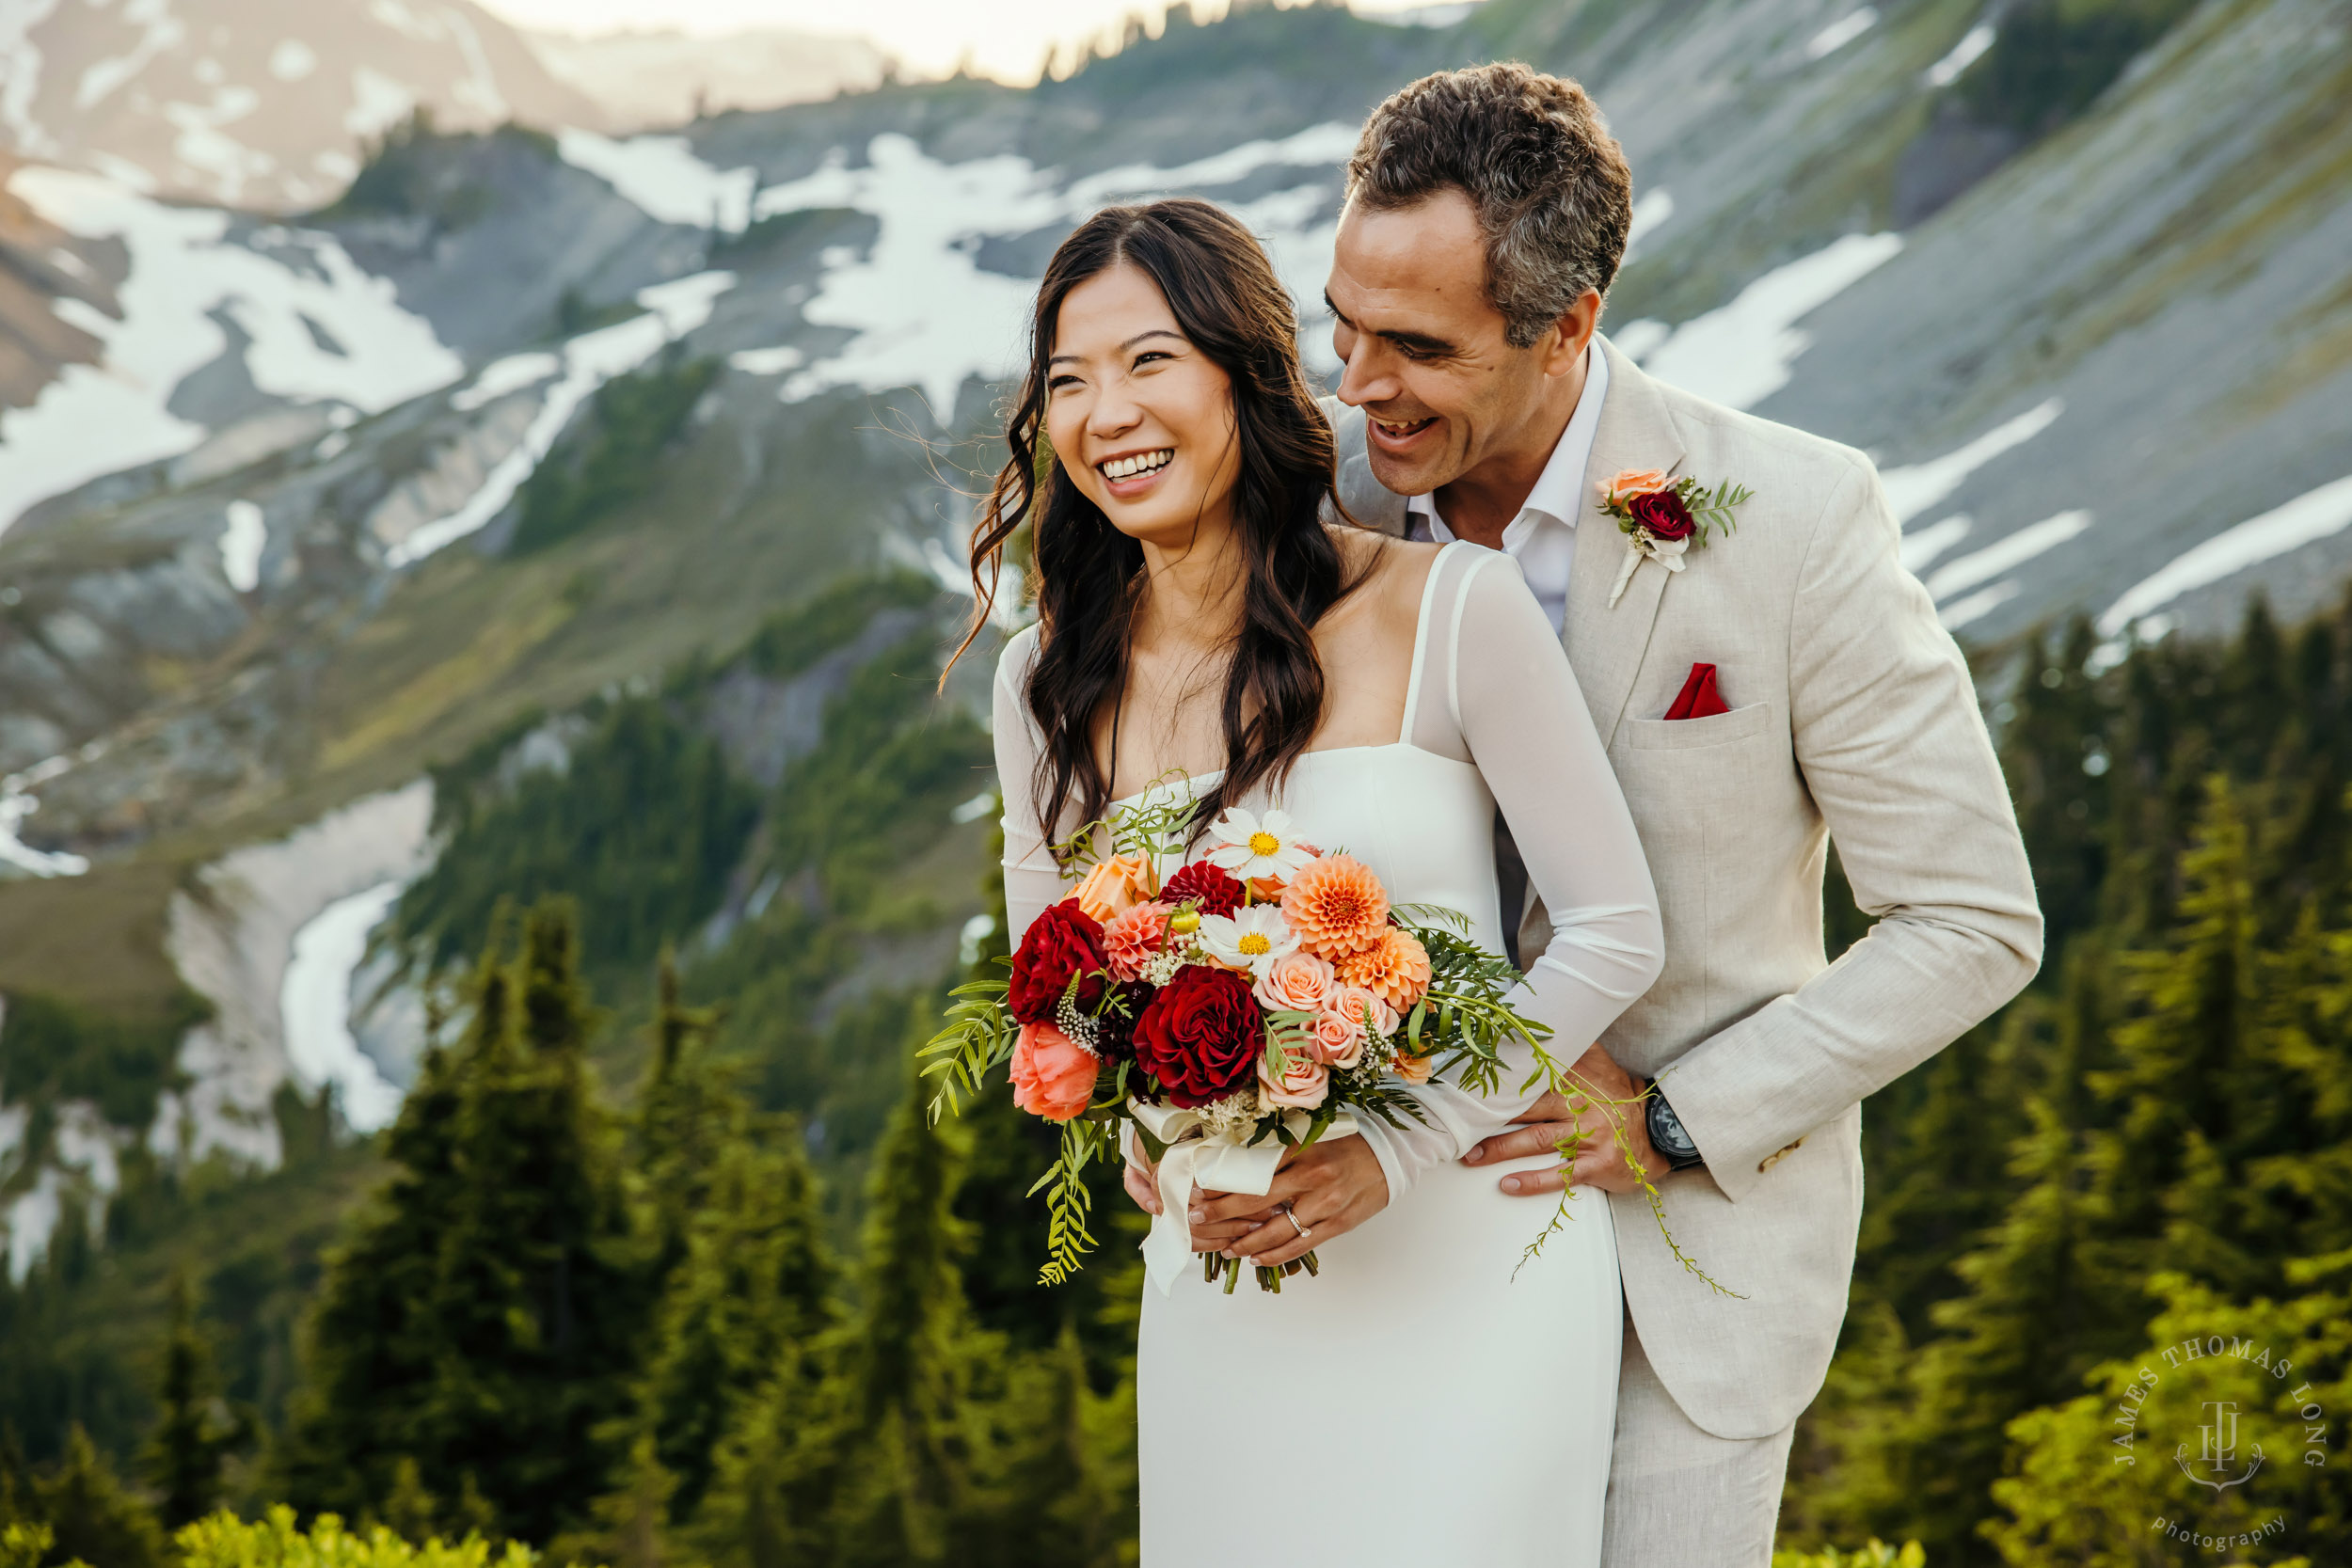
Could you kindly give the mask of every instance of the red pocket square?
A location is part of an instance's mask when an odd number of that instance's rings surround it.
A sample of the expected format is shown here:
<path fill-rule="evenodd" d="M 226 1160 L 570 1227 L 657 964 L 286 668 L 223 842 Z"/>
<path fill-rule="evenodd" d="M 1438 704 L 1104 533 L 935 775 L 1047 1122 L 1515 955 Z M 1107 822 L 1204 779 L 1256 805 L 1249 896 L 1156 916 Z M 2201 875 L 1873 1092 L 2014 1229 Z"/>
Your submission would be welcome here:
<path fill-rule="evenodd" d="M 1730 710 L 1722 699 L 1717 689 L 1716 665 L 1709 663 L 1694 663 L 1679 693 L 1665 715 L 1667 721 L 1676 721 L 1721 715 Z"/>

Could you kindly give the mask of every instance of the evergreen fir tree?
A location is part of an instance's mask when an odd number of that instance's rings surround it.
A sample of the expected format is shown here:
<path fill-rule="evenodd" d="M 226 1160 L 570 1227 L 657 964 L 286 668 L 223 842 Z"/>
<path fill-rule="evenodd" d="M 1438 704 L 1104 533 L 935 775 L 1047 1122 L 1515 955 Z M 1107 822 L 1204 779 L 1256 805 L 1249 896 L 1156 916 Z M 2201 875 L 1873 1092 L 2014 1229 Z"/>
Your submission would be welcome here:
<path fill-rule="evenodd" d="M 249 1439 L 249 1422 L 230 1413 L 220 1399 L 212 1349 L 198 1327 L 192 1296 L 184 1276 L 176 1276 L 172 1285 L 172 1321 L 162 1361 L 158 1403 L 161 1414 L 143 1455 L 148 1481 L 155 1493 L 161 1523 L 168 1531 L 211 1513 L 219 1504 L 225 1458 Z"/>
<path fill-rule="evenodd" d="M 705 1208 L 714 1176 L 725 1151 L 747 1132 L 749 1109 L 733 1075 L 709 1059 L 709 1042 L 720 1020 L 715 1009 L 692 1007 L 684 1004 L 674 953 L 665 948 L 658 964 L 656 1009 L 649 1034 L 652 1054 L 639 1094 L 635 1125 L 635 1161 L 653 1206 L 656 1277 L 664 1281 L 686 1256 L 692 1218 Z"/>
<path fill-rule="evenodd" d="M 153 1516 L 129 1493 L 77 1421 L 70 1430 L 63 1456 L 55 1473 L 36 1483 L 37 1507 L 41 1520 L 54 1534 L 45 1561 L 52 1568 L 78 1560 L 95 1568 L 163 1568 L 166 1553 L 165 1540 Z"/>
<path fill-rule="evenodd" d="M 843 1403 L 857 1452 L 840 1470 L 833 1504 L 834 1560 L 845 1568 L 885 1568 L 946 1560 L 949 1524 L 963 1508 L 971 1453 L 962 1397 L 968 1381 L 968 1321 L 957 1264 L 966 1233 L 951 1213 L 959 1170 L 947 1130 L 930 1126 L 925 1109 L 927 1085 L 911 1076 L 909 1091 L 876 1158 L 861 1284 L 866 1316 L 848 1350 Z"/>
<path fill-rule="evenodd" d="M 303 1512 L 335 1512 L 349 1519 L 375 1515 L 391 1501 L 404 1469 L 408 1484 L 399 1487 L 405 1535 L 421 1528 L 415 1510 L 433 1497 L 421 1477 L 423 1406 L 440 1355 L 428 1316 L 440 1244 L 457 1219 L 465 1179 L 457 1162 L 457 1130 L 469 1068 L 513 1027 L 510 979 L 496 943 L 481 957 L 466 992 L 472 1011 L 457 1046 L 431 1045 L 385 1144 L 394 1173 L 326 1260 L 326 1277 L 305 1335 L 305 1382 L 293 1402 L 288 1430 L 274 1457 L 276 1491 Z"/>
<path fill-rule="evenodd" d="M 469 1061 L 453 1135 L 453 1164 L 463 1180 L 450 1225 L 436 1245 L 426 1325 L 433 1372 L 417 1453 L 427 1487 L 445 1497 L 471 1480 L 506 1533 L 539 1543 L 582 1519 L 587 1503 L 601 1491 L 615 1454 L 600 1434 L 628 1409 L 646 1316 L 644 1273 L 621 1182 L 619 1139 L 595 1093 L 585 1055 L 591 1011 L 578 974 L 578 941 L 568 900 L 547 900 L 529 913 L 508 984 L 514 999 L 507 1026 L 484 1036 L 482 1050 Z"/>
<path fill-rule="evenodd" d="M 783 1380 L 798 1393 L 809 1381 L 815 1341 L 832 1323 L 833 1266 L 824 1244 L 814 1181 L 796 1132 L 787 1126 L 770 1148 L 742 1141 L 722 1154 L 708 1201 L 695 1219 L 687 1259 L 674 1279 L 660 1314 L 656 1356 L 646 1380 L 644 1415 L 655 1456 L 675 1478 L 672 1517 L 682 1520 L 693 1514 L 710 1483 L 719 1444 L 766 1381 Z"/>

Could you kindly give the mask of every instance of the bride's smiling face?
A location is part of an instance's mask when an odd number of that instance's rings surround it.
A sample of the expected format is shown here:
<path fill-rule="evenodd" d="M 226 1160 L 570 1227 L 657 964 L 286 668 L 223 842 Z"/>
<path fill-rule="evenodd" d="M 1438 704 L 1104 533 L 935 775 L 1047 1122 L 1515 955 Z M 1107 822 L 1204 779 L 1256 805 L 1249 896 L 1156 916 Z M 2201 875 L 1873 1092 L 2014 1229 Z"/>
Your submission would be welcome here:
<path fill-rule="evenodd" d="M 1046 428 L 1054 451 L 1072 483 L 1099 506 L 1118 531 L 1149 546 L 1182 551 L 1208 530 L 1229 527 L 1231 497 L 1240 464 L 1231 378 L 1185 336 L 1159 286 L 1141 269 L 1122 261 L 1073 288 L 1060 305 L 1047 372 Z"/>

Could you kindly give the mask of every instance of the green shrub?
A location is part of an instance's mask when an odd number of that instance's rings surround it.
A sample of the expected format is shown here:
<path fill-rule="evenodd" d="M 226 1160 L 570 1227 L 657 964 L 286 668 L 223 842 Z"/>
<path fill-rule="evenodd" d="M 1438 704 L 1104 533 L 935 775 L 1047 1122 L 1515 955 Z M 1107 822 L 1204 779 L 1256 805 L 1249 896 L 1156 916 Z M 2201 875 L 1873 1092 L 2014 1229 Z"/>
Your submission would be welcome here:
<path fill-rule="evenodd" d="M 379 1526 L 361 1535 L 348 1531 L 335 1513 L 320 1513 L 307 1530 L 297 1528 L 293 1508 L 275 1505 L 262 1521 L 246 1522 L 224 1511 L 186 1526 L 174 1537 L 183 1568 L 531 1568 L 539 1559 L 531 1548 L 514 1540 L 494 1544 L 473 1533 L 452 1544 L 435 1537 L 419 1546 Z"/>
<path fill-rule="evenodd" d="M 1819 1553 L 1796 1551 L 1775 1551 L 1772 1568 L 1924 1568 L 1926 1558 L 1921 1545 L 1915 1541 L 1908 1543 L 1899 1549 L 1874 1538 L 1865 1546 L 1850 1553 L 1829 1547 Z"/>

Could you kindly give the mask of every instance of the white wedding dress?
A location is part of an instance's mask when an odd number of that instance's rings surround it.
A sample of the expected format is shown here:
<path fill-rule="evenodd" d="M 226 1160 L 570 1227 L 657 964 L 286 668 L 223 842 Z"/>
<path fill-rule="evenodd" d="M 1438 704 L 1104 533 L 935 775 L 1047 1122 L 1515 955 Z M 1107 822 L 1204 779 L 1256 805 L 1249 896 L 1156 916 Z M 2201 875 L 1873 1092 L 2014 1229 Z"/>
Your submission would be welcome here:
<path fill-rule="evenodd" d="M 1391 1205 L 1357 1230 L 1317 1244 L 1320 1276 L 1294 1275 L 1279 1294 L 1263 1293 L 1247 1272 L 1232 1295 L 1188 1268 L 1167 1295 L 1146 1285 L 1138 1348 L 1142 1562 L 1149 1568 L 1316 1564 L 1583 1568 L 1597 1563 L 1621 1345 L 1621 1295 L 1610 1211 L 1599 1193 L 1580 1192 L 1569 1221 L 1523 1269 L 1520 1256 L 1552 1213 L 1550 1201 L 1505 1196 L 1498 1176 L 1550 1162 L 1466 1168 L 1457 1157 L 1525 1106 L 1514 1075 L 1491 1101 L 1436 1085 L 1416 1090 L 1431 1125 L 1363 1129 L 1390 1183 Z M 1663 957 L 1655 893 L 1629 815 L 1556 636 L 1508 557 L 1466 543 L 1441 550 L 1424 590 L 1405 719 L 1396 743 L 1306 752 L 1280 794 L 1300 837 L 1367 862 L 1397 902 L 1444 904 L 1470 917 L 1475 941 L 1502 951 L 1493 830 L 1498 802 L 1556 928 L 1514 1004 L 1554 1027 L 1554 1053 L 1571 1061 L 1654 981 Z M 1041 741 L 1022 696 L 1037 647 L 1034 628 L 1012 640 L 1000 664 L 994 700 L 996 758 L 1007 799 L 1005 876 L 1014 942 L 1041 909 L 1068 894 L 1028 797 Z"/>

